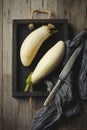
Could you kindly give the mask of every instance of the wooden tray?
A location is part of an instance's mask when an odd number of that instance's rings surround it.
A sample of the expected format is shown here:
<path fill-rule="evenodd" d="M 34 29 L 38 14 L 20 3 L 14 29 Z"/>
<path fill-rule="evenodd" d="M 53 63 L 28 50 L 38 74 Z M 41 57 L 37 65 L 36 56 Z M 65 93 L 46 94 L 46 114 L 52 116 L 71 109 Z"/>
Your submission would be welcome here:
<path fill-rule="evenodd" d="M 41 87 L 42 85 L 40 82 L 35 88 L 33 92 L 28 92 L 26 93 L 24 92 L 25 84 L 26 77 L 28 76 L 29 72 L 33 71 L 36 65 L 46 51 L 51 47 L 59 40 L 67 40 L 68 38 L 68 25 L 67 20 L 61 19 L 47 19 L 43 20 L 13 20 L 13 40 L 12 63 L 12 96 L 16 98 L 22 98 L 32 96 L 47 96 L 48 94 L 45 88 Z M 28 25 L 30 23 L 34 23 L 35 27 L 35 29 L 43 25 L 47 25 L 49 23 L 54 24 L 57 28 L 59 31 L 59 32 L 52 36 L 47 39 L 41 47 L 38 52 L 38 53 L 35 58 L 31 65 L 29 67 L 25 67 L 21 64 L 20 57 L 20 47 L 23 41 L 29 33 L 33 32 L 29 30 Z"/>

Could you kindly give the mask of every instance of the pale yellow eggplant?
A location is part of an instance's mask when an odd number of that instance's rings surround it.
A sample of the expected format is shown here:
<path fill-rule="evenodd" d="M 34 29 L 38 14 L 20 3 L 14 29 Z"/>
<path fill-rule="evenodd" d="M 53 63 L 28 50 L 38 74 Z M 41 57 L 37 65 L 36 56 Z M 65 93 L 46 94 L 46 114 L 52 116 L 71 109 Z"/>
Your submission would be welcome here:
<path fill-rule="evenodd" d="M 36 84 L 45 77 L 53 71 L 60 63 L 64 55 L 65 49 L 65 45 L 63 41 L 60 41 L 56 43 L 53 47 L 49 49 L 46 53 L 41 59 L 37 65 L 34 70 L 31 74 L 29 74 L 28 78 L 26 80 L 26 84 L 25 91 L 29 91 L 28 90 L 32 85 Z"/>
<path fill-rule="evenodd" d="M 43 43 L 52 33 L 52 31 L 50 27 L 46 25 L 44 26 L 43 26 L 35 30 L 26 37 L 21 46 L 20 51 L 20 57 L 21 61 L 24 66 L 29 66 L 32 62 L 36 55 L 40 47 Z"/>

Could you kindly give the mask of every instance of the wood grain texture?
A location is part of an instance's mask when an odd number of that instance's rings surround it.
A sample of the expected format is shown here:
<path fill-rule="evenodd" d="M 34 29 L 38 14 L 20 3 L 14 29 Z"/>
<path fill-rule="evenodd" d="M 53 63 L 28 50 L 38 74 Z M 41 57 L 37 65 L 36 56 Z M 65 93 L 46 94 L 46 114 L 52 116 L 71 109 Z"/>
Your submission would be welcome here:
<path fill-rule="evenodd" d="M 34 0 L 31 0 L 31 12 L 36 9 L 42 9 L 42 0 L 36 0 L 38 1 Z M 37 19 L 41 19 L 42 18 L 42 14 L 40 12 L 39 14 L 37 13 L 34 14 L 34 20 L 36 18 Z"/>
<path fill-rule="evenodd" d="M 3 86 L 2 81 L 3 83 L 2 78 L 2 70 L 3 68 L 2 63 L 3 62 L 2 59 L 3 54 L 2 56 L 2 51 L 3 43 L 2 45 L 3 39 L 3 34 L 2 36 L 3 31 L 2 24 L 2 7 L 3 9 L 2 4 L 2 0 L 0 0 L 0 130 L 2 130 L 2 119 L 3 114 L 2 111 L 3 113 L 2 108 L 3 101 L 2 103 L 3 99 L 2 90 L 2 84 Z"/>
<path fill-rule="evenodd" d="M 29 6 L 30 4 L 30 0 L 28 1 L 19 1 L 21 0 L 16 1 L 8 0 L 4 0 L 3 3 L 3 130 L 22 130 L 26 129 L 26 130 L 30 128 L 31 127 L 32 119 L 32 113 L 29 106 L 29 102 L 28 99 L 24 99 L 24 100 L 21 99 L 19 100 L 12 98 L 12 21 L 14 18 L 17 19 L 24 18 L 28 18 L 29 16 L 30 10 Z M 24 10 L 25 7 L 25 12 Z"/>
<path fill-rule="evenodd" d="M 74 31 L 74 34 L 78 34 L 77 33 L 84 30 L 86 19 L 86 0 L 68 0 L 69 15 L 68 18 L 69 18 L 69 22 L 74 28 L 73 27 Z"/>
<path fill-rule="evenodd" d="M 52 14 L 52 17 L 50 18 L 58 18 L 57 15 L 58 14 L 57 9 L 58 4 L 57 0 L 55 0 L 55 2 L 52 1 L 54 0 L 43 0 L 43 8 L 46 9 L 50 10 Z M 46 16 L 45 17 L 46 19 Z"/>
<path fill-rule="evenodd" d="M 45 99 L 43 98 L 33 98 L 31 104 L 29 99 L 18 99 L 12 98 L 12 20 L 15 19 L 28 19 L 30 16 L 31 11 L 34 9 L 48 9 L 53 12 L 52 13 L 52 18 L 67 18 L 70 25 L 70 29 L 71 35 L 76 34 L 81 31 L 86 27 L 87 27 L 87 0 L 54 0 L 56 1 L 50 0 L 4 0 L 0 0 L 0 130 L 30 130 L 32 123 L 32 119 L 38 109 L 42 106 Z M 87 130 L 87 102 L 83 102 L 83 109 L 84 113 L 82 115 L 72 118 L 66 119 L 59 124 L 55 129 L 56 130 L 83 130 Z M 34 16 L 34 18 L 41 19 L 43 19 L 48 17 L 44 14 L 39 14 L 38 16 L 37 12 Z M 31 111 L 31 105 L 33 109 Z M 3 17 L 2 15 L 3 12 Z M 3 32 L 2 30 L 3 27 Z M 3 92 L 2 90 L 3 87 Z"/>

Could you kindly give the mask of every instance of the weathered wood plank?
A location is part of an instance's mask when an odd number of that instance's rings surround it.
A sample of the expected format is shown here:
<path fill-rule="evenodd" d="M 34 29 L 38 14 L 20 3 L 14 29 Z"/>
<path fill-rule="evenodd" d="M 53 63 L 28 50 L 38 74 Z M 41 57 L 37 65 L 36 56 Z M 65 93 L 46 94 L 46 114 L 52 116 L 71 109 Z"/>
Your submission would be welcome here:
<path fill-rule="evenodd" d="M 15 19 L 29 19 L 30 15 L 31 7 L 31 0 L 23 0 L 25 1 L 17 0 L 19 1 L 15 0 L 14 3 L 14 9 L 11 10 L 14 10 L 12 18 Z M 14 12 L 16 12 L 15 14 L 14 16 Z"/>
<path fill-rule="evenodd" d="M 36 0 L 38 1 L 34 0 L 31 0 L 31 12 L 34 10 L 38 9 L 42 9 L 42 0 Z M 34 19 L 41 19 L 42 18 L 42 14 L 40 13 L 41 14 L 35 13 L 34 15 Z"/>
<path fill-rule="evenodd" d="M 3 103 L 2 101 L 3 101 L 2 89 L 3 91 L 2 86 L 2 68 L 3 70 L 2 61 L 3 63 L 2 56 L 2 52 L 3 48 L 2 50 L 3 45 L 2 41 L 3 43 L 3 39 L 2 32 L 3 32 L 2 28 L 3 30 L 2 25 L 2 12 L 3 6 L 2 8 L 3 3 L 2 5 L 2 0 L 0 0 L 0 130 L 2 130 L 2 113 L 3 115 L 2 111 L 3 113 L 2 109 L 3 105 L 2 107 Z"/>
<path fill-rule="evenodd" d="M 12 60 L 11 55 L 12 57 L 12 35 L 11 20 L 11 14 L 12 16 L 11 12 L 12 14 L 11 8 L 13 8 L 14 3 L 11 3 L 13 2 L 6 0 L 8 1 L 3 1 L 3 130 L 13 129 L 14 130 L 16 129 L 16 125 L 17 121 L 16 123 L 17 119 L 16 119 L 18 112 L 17 114 L 18 109 L 18 105 L 16 101 L 17 100 L 12 99 L 11 91 L 12 77 L 12 68 L 11 64 Z"/>
<path fill-rule="evenodd" d="M 57 18 L 62 19 L 68 19 L 69 10 L 68 5 L 68 0 L 60 0 L 62 1 L 58 0 L 57 1 Z"/>
<path fill-rule="evenodd" d="M 32 123 L 32 113 L 31 109 L 29 105 L 29 99 L 25 100 L 26 99 L 22 99 L 20 100 L 19 101 L 19 109 L 18 107 L 19 111 L 18 109 L 18 114 L 16 118 L 18 119 L 17 126 L 17 130 L 30 130 Z"/>
<path fill-rule="evenodd" d="M 30 109 L 28 99 L 20 100 L 12 98 L 12 20 L 15 18 L 21 19 L 30 17 L 29 16 L 30 8 L 30 0 L 22 1 L 18 0 L 14 1 L 10 0 L 4 0 L 3 3 L 3 130 L 11 130 L 9 129 L 16 130 L 25 130 L 23 129 L 29 130 L 32 122 L 32 113 Z"/>
<path fill-rule="evenodd" d="M 69 12 L 69 17 L 68 15 L 69 21 L 69 23 L 73 26 L 74 32 L 74 34 L 78 34 L 77 33 L 84 30 L 84 28 L 86 20 L 86 0 L 68 0 Z"/>
<path fill-rule="evenodd" d="M 54 0 L 43 0 L 43 8 L 46 9 L 50 10 L 52 14 L 52 17 L 50 18 L 57 18 L 58 13 L 57 10 L 58 3 L 57 0 L 53 1 Z M 46 15 L 45 18 L 47 17 Z"/>

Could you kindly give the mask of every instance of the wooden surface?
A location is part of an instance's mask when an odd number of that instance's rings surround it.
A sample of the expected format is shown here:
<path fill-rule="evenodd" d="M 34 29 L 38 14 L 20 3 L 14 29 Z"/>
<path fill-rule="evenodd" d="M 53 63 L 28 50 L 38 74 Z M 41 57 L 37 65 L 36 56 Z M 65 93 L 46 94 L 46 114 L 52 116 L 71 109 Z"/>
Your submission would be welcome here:
<path fill-rule="evenodd" d="M 1 70 L 3 69 L 2 62 L 2 58 L 3 60 L 2 55 L 2 45 L 3 47 L 2 42 L 3 41 L 2 34 L 2 0 L 0 0 L 0 129 L 2 130 L 2 98 L 3 100 L 2 95 L 2 83 L 3 85 L 2 78 L 2 73 L 3 71 Z"/>
<path fill-rule="evenodd" d="M 30 106 L 29 99 L 18 99 L 12 98 L 12 20 L 15 19 L 28 19 L 30 15 L 30 12 L 34 9 L 48 9 L 53 12 L 52 13 L 52 18 L 67 18 L 70 25 L 69 30 L 72 37 L 72 33 L 76 34 L 81 31 L 86 27 L 87 27 L 87 21 L 86 17 L 87 13 L 87 0 L 38 0 L 0 0 L 0 130 L 30 130 L 32 123 L 32 119 L 36 111 L 42 106 L 44 99 L 33 99 L 32 107 L 34 108 L 33 112 L 30 108 Z M 56 130 L 86 130 L 87 130 L 87 101 L 83 103 L 84 108 L 83 109 L 84 112 L 83 115 L 73 118 L 71 118 L 60 123 L 59 129 L 57 127 Z M 46 17 L 45 13 L 44 15 L 40 14 L 40 15 L 35 14 L 35 18 L 46 18 Z"/>

